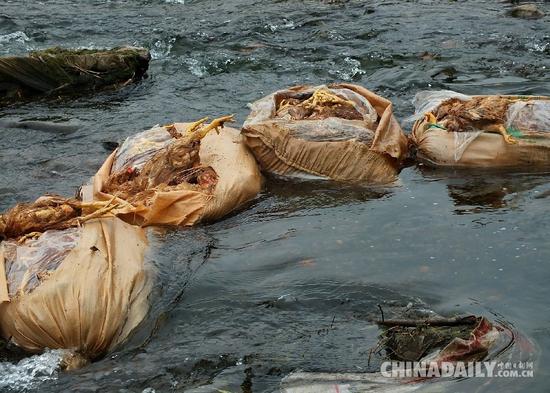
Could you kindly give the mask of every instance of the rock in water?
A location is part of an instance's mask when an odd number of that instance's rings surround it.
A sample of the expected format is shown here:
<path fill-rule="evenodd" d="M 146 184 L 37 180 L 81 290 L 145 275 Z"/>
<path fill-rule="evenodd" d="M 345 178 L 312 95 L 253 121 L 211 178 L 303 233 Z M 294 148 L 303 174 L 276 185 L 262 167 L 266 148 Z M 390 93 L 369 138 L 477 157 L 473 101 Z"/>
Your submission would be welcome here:
<path fill-rule="evenodd" d="M 508 11 L 508 15 L 513 17 L 527 19 L 538 19 L 544 17 L 545 13 L 539 9 L 537 7 L 535 4 L 526 4 L 520 5 L 515 7 Z"/>
<path fill-rule="evenodd" d="M 145 76 L 150 59 L 150 55 L 148 49 L 133 47 L 124 47 L 105 50 L 94 50 L 86 49 L 74 50 L 55 47 L 46 50 L 31 52 L 27 57 L 0 57 L 0 105 L 29 100 L 39 96 L 64 96 L 80 94 L 105 88 L 116 88 L 141 79 Z"/>

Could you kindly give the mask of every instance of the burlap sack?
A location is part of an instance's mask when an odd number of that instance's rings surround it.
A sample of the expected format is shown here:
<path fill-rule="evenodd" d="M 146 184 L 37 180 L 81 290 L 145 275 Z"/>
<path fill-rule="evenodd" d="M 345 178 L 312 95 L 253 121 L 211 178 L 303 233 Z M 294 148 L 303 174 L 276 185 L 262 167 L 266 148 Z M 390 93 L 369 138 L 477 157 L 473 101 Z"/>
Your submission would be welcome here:
<path fill-rule="evenodd" d="M 262 178 L 254 158 L 244 144 L 238 130 L 226 127 L 218 134 L 211 132 L 202 140 L 199 154 L 202 165 L 212 167 L 218 176 L 218 181 L 212 194 L 193 190 L 183 190 L 164 192 L 157 192 L 150 205 L 124 206 L 112 212 L 129 223 L 143 226 L 160 225 L 190 226 L 202 221 L 209 221 L 221 218 L 257 196 L 262 187 Z M 133 155 L 152 155 L 170 142 L 171 138 L 164 127 L 156 127 L 127 140 L 121 148 L 107 159 L 93 179 L 93 200 L 110 200 L 113 196 L 102 191 L 112 169 L 124 168 L 124 160 Z M 184 132 L 188 123 L 176 123 L 175 127 L 180 132 Z"/>
<path fill-rule="evenodd" d="M 80 228 L 47 231 L 36 240 L 28 240 L 23 244 L 18 244 L 14 241 L 5 241 L 0 246 L 0 333 L 2 337 L 31 352 L 60 348 L 73 350 L 84 358 L 92 360 L 103 355 L 124 341 L 145 317 L 149 309 L 149 299 L 154 273 L 151 267 L 146 265 L 144 258 L 147 242 L 143 229 L 125 223 L 116 217 L 89 220 Z"/>
<path fill-rule="evenodd" d="M 399 170 L 401 160 L 405 157 L 407 150 L 407 140 L 393 114 L 391 102 L 375 94 L 360 86 L 348 84 L 334 84 L 327 86 L 299 86 L 276 92 L 251 104 L 251 112 L 244 124 L 241 132 L 263 170 L 277 174 L 293 176 L 313 176 L 332 179 L 340 181 L 387 183 L 395 180 Z M 351 120 L 335 117 L 319 120 L 293 120 L 277 117 L 276 114 L 279 97 L 289 93 L 299 93 L 310 94 L 320 88 L 325 88 L 343 98 L 352 101 L 357 109 L 363 116 L 363 120 Z"/>
<path fill-rule="evenodd" d="M 501 134 L 484 132 L 483 130 L 473 130 L 462 132 L 449 132 L 444 129 L 428 124 L 423 115 L 427 112 L 435 110 L 444 100 L 454 97 L 467 100 L 471 97 L 450 91 L 422 92 L 415 97 L 416 115 L 417 119 L 410 136 L 410 143 L 416 150 L 417 158 L 421 161 L 434 166 L 471 167 L 501 167 L 542 168 L 550 166 L 550 102 L 548 97 L 509 96 L 517 101 L 509 107 L 505 124 L 508 130 L 517 130 L 512 135 L 516 140 L 517 144 L 507 144 Z"/>

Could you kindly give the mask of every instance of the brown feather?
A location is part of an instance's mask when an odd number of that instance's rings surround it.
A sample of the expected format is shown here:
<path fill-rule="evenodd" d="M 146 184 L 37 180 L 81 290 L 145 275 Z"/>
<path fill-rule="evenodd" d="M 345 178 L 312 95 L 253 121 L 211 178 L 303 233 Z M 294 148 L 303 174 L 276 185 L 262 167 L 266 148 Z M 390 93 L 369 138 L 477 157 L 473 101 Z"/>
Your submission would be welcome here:
<path fill-rule="evenodd" d="M 509 105 L 513 102 L 510 98 L 499 96 L 488 96 L 486 97 L 474 97 L 467 101 L 463 101 L 457 98 L 452 98 L 445 101 L 438 107 L 435 113 L 438 121 L 445 125 L 448 131 L 455 132 L 468 131 L 472 129 L 483 129 L 491 125 L 505 123 L 506 115 Z"/>
<path fill-rule="evenodd" d="M 40 198 L 32 203 L 21 203 L 16 205 L 0 216 L 0 238 L 16 238 L 31 232 L 43 232 L 49 229 L 64 229 L 73 226 L 77 224 L 76 218 L 80 216 L 81 212 L 81 201 L 74 199 L 67 199 L 56 196 L 48 196 Z"/>

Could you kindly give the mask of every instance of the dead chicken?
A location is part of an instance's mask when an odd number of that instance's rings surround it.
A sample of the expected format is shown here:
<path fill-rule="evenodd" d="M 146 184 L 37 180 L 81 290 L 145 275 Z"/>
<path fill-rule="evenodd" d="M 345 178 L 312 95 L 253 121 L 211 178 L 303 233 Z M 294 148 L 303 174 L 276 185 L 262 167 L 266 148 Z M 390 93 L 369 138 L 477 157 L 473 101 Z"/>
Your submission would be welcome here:
<path fill-rule="evenodd" d="M 355 108 L 354 103 L 339 96 L 325 88 L 321 88 L 312 93 L 307 94 L 301 93 L 291 94 L 286 97 L 281 97 L 279 104 L 277 106 L 277 117 L 283 117 L 287 115 L 293 120 L 316 120 L 325 119 L 329 117 L 336 117 L 351 120 L 363 120 L 362 114 Z"/>
<path fill-rule="evenodd" d="M 474 97 L 470 100 L 464 101 L 457 98 L 452 98 L 447 100 L 440 104 L 435 113 L 431 112 L 425 114 L 425 119 L 429 124 L 440 125 L 450 132 L 460 132 L 476 130 L 480 130 L 492 133 L 498 133 L 502 135 L 506 143 L 513 144 L 518 143 L 507 131 L 505 125 L 505 121 L 508 108 L 514 101 L 510 98 L 499 96 L 487 96 L 485 97 Z"/>
<path fill-rule="evenodd" d="M 201 141 L 212 129 L 219 133 L 219 127 L 223 128 L 224 123 L 234 121 L 234 116 L 230 115 L 215 119 L 208 125 L 204 124 L 209 118 L 201 119 L 189 125 L 183 134 L 179 133 L 173 125 L 166 126 L 167 130 L 175 141 L 155 154 L 141 169 L 125 168 L 111 175 L 103 188 L 103 191 L 125 200 L 132 204 L 141 202 L 147 204 L 147 200 L 154 195 L 156 191 L 165 191 L 179 189 L 194 189 L 198 188 L 211 192 L 217 181 L 217 175 L 211 167 L 202 167 L 200 163 L 199 150 Z"/>
<path fill-rule="evenodd" d="M 116 208 L 118 204 L 111 204 L 112 201 L 106 202 L 91 202 L 87 203 L 73 198 L 68 199 L 53 195 L 50 195 L 39 198 L 34 203 L 24 203 L 18 204 L 4 213 L 0 215 L 0 239 L 17 239 L 21 242 L 27 238 L 34 237 L 47 230 L 54 229 L 60 230 L 79 225 L 91 219 L 108 215 L 110 211 Z"/>

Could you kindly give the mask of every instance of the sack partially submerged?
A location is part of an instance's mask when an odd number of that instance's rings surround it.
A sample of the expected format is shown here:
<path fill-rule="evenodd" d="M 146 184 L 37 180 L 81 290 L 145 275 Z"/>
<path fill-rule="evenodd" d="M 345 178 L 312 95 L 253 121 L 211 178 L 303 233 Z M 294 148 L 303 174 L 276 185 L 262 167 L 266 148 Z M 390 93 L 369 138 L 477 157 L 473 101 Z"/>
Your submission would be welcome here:
<path fill-rule="evenodd" d="M 68 94 L 80 94 L 84 91 L 91 91 L 106 87 L 119 85 L 141 79 L 147 70 L 150 58 L 149 52 L 145 48 L 123 47 L 106 50 L 97 50 L 85 49 L 75 50 L 59 48 L 53 48 L 32 52 L 27 57 L 6 57 L 0 58 L 0 103 L 9 103 L 29 99 L 36 95 L 51 94 L 59 95 Z"/>
<path fill-rule="evenodd" d="M 434 166 L 478 167 L 503 167 L 542 168 L 550 166 L 550 97 L 512 96 L 469 96 L 450 91 L 420 92 L 415 96 L 416 120 L 409 140 L 415 149 L 419 160 Z"/>
<path fill-rule="evenodd" d="M 213 132 L 201 137 L 200 144 L 183 145 L 169 152 L 179 142 L 173 135 L 185 135 L 196 123 L 176 123 L 170 126 L 152 128 L 127 139 L 122 146 L 108 158 L 93 179 L 93 200 L 108 201 L 115 200 L 121 207 L 111 211 L 127 222 L 141 226 L 162 225 L 190 226 L 202 221 L 208 221 L 221 218 L 257 196 L 262 187 L 262 178 L 254 158 L 244 144 L 238 130 L 226 127 L 217 134 Z M 151 174 L 142 180 L 147 184 L 139 184 L 134 188 L 137 177 L 142 175 L 146 171 Z"/>
<path fill-rule="evenodd" d="M 398 361 L 381 363 L 381 372 L 350 373 L 346 372 L 293 372 L 282 380 L 281 391 L 285 393 L 366 392 L 380 392 L 447 391 L 448 376 L 458 376 L 459 364 L 463 367 L 471 362 L 494 360 L 502 351 L 510 349 L 517 333 L 504 326 L 493 324 L 484 317 L 470 316 L 447 321 L 452 322 L 452 326 L 441 324 L 441 318 L 437 326 L 431 325 L 429 320 L 417 321 L 414 326 L 406 321 L 385 321 L 389 328 L 383 332 L 380 342 L 374 352 L 381 348 L 386 349 L 390 358 Z M 511 354 L 507 352 L 505 361 L 513 361 Z M 466 376 L 474 372 L 472 366 Z"/>
<path fill-rule="evenodd" d="M 147 266 L 144 259 L 147 243 L 144 230 L 127 224 L 115 217 L 90 220 L 81 227 L 46 231 L 37 239 L 28 239 L 22 244 L 14 240 L 3 241 L 0 246 L 0 333 L 3 338 L 30 352 L 37 352 L 47 349 L 71 349 L 83 359 L 93 360 L 110 351 L 126 340 L 147 314 L 149 307 L 149 298 L 154 274 L 152 268 Z"/>
<path fill-rule="evenodd" d="M 153 270 L 144 260 L 147 242 L 143 228 L 128 224 L 149 225 L 192 225 L 198 221 L 215 219 L 227 214 L 258 194 L 263 182 L 254 158 L 243 143 L 238 130 L 226 128 L 218 135 L 206 133 L 231 117 L 216 120 L 206 127 L 203 120 L 190 124 L 180 123 L 165 127 L 157 127 L 129 139 L 109 157 L 90 184 L 82 188 L 82 199 L 45 196 L 32 203 L 18 204 L 0 216 L 0 337 L 30 352 L 38 352 L 47 348 L 72 350 L 71 368 L 102 356 L 124 342 L 145 317 L 150 307 L 148 298 L 152 288 Z M 104 193 L 106 186 L 113 194 Z"/>
<path fill-rule="evenodd" d="M 390 359 L 405 361 L 432 361 L 436 362 L 447 361 L 480 361 L 487 356 L 491 348 L 500 337 L 506 340 L 510 339 L 510 332 L 501 327 L 496 327 L 484 317 L 468 316 L 448 319 L 442 318 L 430 320 L 395 320 L 377 321 L 388 329 L 383 330 L 378 347 L 384 347 Z"/>
<path fill-rule="evenodd" d="M 345 84 L 334 84 L 326 86 L 298 86 L 276 92 L 251 104 L 251 111 L 242 128 L 242 135 L 264 171 L 282 175 L 297 176 L 314 176 L 341 181 L 386 183 L 394 181 L 399 170 L 400 163 L 407 151 L 407 140 L 393 114 L 391 102 L 357 85 Z"/>

